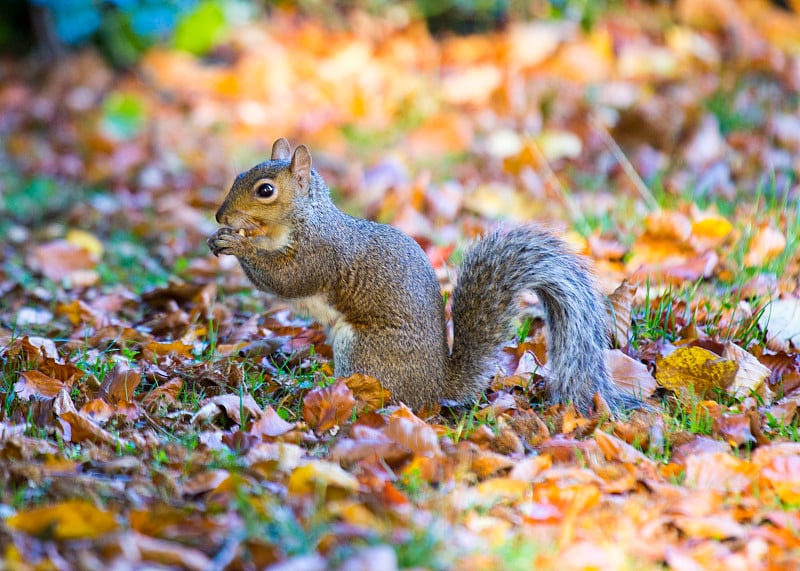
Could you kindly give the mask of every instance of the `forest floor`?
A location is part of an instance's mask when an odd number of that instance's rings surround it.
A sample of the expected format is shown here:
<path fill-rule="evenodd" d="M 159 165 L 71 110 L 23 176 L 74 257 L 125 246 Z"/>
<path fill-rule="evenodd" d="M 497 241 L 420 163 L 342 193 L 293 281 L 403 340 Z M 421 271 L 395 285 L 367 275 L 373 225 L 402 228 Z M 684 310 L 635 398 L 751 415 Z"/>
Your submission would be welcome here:
<path fill-rule="evenodd" d="M 800 289 L 800 16 L 759 2 L 707 1 L 630 7 L 605 13 L 587 30 L 566 21 L 511 22 L 505 30 L 476 36 L 434 38 L 423 25 L 356 13 L 336 26 L 282 11 L 242 26 L 204 59 L 165 47 L 152 48 L 132 69 L 115 69 L 93 50 L 74 51 L 52 66 L 31 58 L 0 60 L 0 550 L 7 569 L 341 569 L 521 570 L 526 569 L 797 569 L 800 561 Z M 332 353 L 323 328 L 249 286 L 234 258 L 211 256 L 205 239 L 218 228 L 212 217 L 237 173 L 268 157 L 272 141 L 281 136 L 308 146 L 343 210 L 400 227 L 424 247 L 447 293 L 464 243 L 500 223 L 538 222 L 564 237 L 591 260 L 615 316 L 609 355 L 615 381 L 649 400 L 655 410 L 611 417 L 601 398 L 588 417 L 565 405 L 547 406 L 540 371 L 546 359 L 546 331 L 536 299 L 525 299 L 531 314 L 508 340 L 490 386 L 475 405 L 420 413 L 386 403 L 374 378 L 333 379 Z"/>

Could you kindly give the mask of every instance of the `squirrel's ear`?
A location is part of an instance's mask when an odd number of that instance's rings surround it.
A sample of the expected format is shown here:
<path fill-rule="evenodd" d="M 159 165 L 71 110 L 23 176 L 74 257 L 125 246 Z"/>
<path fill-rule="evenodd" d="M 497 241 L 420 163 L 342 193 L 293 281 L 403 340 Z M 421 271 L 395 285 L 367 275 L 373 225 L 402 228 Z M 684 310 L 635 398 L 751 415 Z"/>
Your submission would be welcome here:
<path fill-rule="evenodd" d="M 295 150 L 291 160 L 290 169 L 298 184 L 302 188 L 306 188 L 309 182 L 312 160 L 308 148 L 304 145 L 300 145 Z"/>
<path fill-rule="evenodd" d="M 274 143 L 272 149 L 271 160 L 289 160 L 291 152 L 289 141 L 285 138 L 278 138 Z"/>

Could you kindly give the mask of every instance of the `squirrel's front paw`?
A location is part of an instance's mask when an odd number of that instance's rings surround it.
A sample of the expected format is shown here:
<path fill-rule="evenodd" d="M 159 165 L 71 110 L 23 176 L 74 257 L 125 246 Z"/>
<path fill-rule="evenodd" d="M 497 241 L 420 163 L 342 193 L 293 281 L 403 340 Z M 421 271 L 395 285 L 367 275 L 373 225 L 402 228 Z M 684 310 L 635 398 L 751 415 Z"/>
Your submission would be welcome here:
<path fill-rule="evenodd" d="M 251 244 L 247 237 L 228 227 L 223 227 L 208 238 L 207 243 L 210 249 L 215 256 L 219 256 L 221 254 L 239 256 L 245 252 Z"/>

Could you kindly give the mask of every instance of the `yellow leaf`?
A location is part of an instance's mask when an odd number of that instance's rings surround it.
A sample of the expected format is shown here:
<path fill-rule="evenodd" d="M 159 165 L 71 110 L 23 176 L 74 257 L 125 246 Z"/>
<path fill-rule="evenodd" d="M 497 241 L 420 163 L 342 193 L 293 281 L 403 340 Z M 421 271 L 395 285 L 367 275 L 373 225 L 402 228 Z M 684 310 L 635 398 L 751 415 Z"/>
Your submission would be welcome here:
<path fill-rule="evenodd" d="M 733 226 L 728 220 L 720 216 L 710 215 L 694 221 L 692 224 L 692 235 L 709 240 L 713 240 L 718 242 L 725 238 L 732 230 Z"/>
<path fill-rule="evenodd" d="M 98 259 L 102 258 L 103 250 L 102 243 L 93 235 L 83 230 L 75 229 L 70 229 L 66 235 L 66 241 L 87 251 Z"/>
<path fill-rule="evenodd" d="M 313 493 L 317 489 L 328 489 L 332 488 L 348 492 L 359 491 L 359 481 L 336 464 L 330 462 L 312 461 L 295 469 L 289 477 L 288 486 L 288 493 L 295 495 L 301 495 Z"/>
<path fill-rule="evenodd" d="M 16 514 L 6 520 L 6 524 L 12 529 L 33 535 L 53 537 L 60 540 L 79 539 L 93 539 L 117 529 L 118 525 L 112 513 L 100 509 L 85 500 L 71 500 L 57 504 L 36 508 Z"/>
<path fill-rule="evenodd" d="M 735 361 L 723 358 L 708 350 L 698 347 L 680 347 L 666 357 L 657 360 L 655 378 L 661 386 L 677 393 L 684 393 L 688 389 L 693 390 L 696 395 L 703 397 L 712 393 L 716 389 L 725 390 L 734 380 L 738 367 Z"/>

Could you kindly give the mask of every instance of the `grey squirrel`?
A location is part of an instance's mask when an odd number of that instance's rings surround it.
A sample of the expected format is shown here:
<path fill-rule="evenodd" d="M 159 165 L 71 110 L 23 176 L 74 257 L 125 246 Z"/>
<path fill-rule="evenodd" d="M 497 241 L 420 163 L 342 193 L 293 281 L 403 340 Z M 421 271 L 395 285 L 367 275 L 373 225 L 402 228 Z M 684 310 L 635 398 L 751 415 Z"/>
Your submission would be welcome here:
<path fill-rule="evenodd" d="M 443 298 L 433 268 L 417 242 L 396 228 L 343 214 L 333 203 L 323 178 L 313 169 L 310 153 L 303 144 L 292 153 L 288 141 L 281 137 L 273 145 L 271 158 L 238 176 L 215 217 L 223 226 L 207 240 L 213 254 L 236 255 L 246 275 L 258 289 L 277 295 L 329 328 L 329 337 L 334 353 L 334 373 L 338 377 L 360 372 L 376 377 L 396 399 L 417 410 L 436 406 L 443 399 L 467 403 L 485 389 L 501 345 L 509 337 L 511 320 L 519 313 L 518 295 L 525 290 L 534 290 L 544 307 L 548 329 L 549 394 L 554 402 L 572 402 L 581 410 L 589 410 L 594 394 L 599 392 L 614 411 L 642 406 L 636 398 L 620 391 L 611 380 L 604 352 L 607 345 L 606 312 L 601 297 L 586 266 L 562 241 L 545 231 L 525 226 L 495 231 L 475 242 L 464 254 L 458 280 L 452 295 L 453 348 L 448 348 Z"/>

